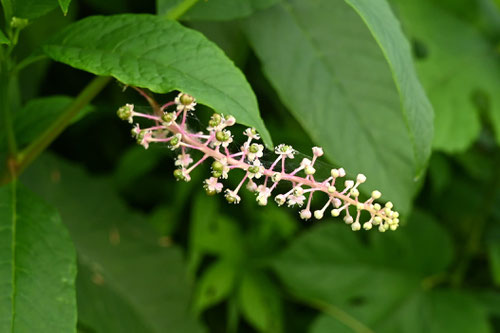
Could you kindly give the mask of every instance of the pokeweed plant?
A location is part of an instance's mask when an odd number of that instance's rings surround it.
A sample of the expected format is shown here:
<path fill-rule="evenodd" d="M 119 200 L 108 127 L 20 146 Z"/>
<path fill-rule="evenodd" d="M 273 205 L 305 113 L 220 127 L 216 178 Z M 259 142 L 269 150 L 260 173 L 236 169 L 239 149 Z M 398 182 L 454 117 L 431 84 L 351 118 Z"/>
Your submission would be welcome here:
<path fill-rule="evenodd" d="M 153 99 L 140 89 L 136 88 L 150 103 L 154 110 L 154 114 L 147 114 L 135 111 L 133 104 L 128 104 L 118 109 L 117 114 L 121 119 L 133 123 L 135 117 L 154 121 L 153 126 L 142 128 L 136 123 L 130 133 L 146 150 L 151 143 L 167 143 L 171 150 L 181 150 L 174 163 L 178 167 L 173 174 L 177 180 L 190 181 L 192 171 L 206 160 L 211 161 L 212 176 L 204 181 L 204 187 L 209 196 L 223 191 L 223 185 L 219 180 L 228 178 L 230 172 L 235 169 L 244 170 L 245 174 L 235 189 L 225 188 L 224 195 L 229 204 L 239 204 L 241 199 L 238 194 L 246 182 L 246 189 L 256 193 L 256 201 L 261 206 L 265 206 L 280 182 L 288 182 L 292 187 L 284 193 L 275 195 L 274 200 L 280 207 L 286 203 L 289 207 L 302 207 L 307 200 L 305 208 L 300 211 L 300 218 L 307 220 L 313 216 L 318 220 L 323 218 L 326 210 L 330 209 L 331 216 L 336 217 L 345 212 L 344 220 L 346 224 L 350 224 L 353 231 L 362 229 L 369 230 L 378 225 L 378 231 L 395 230 L 399 227 L 399 213 L 392 210 L 393 204 L 389 200 L 384 207 L 374 201 L 381 197 L 381 191 L 373 190 L 370 198 L 365 201 L 359 201 L 360 193 L 358 187 L 366 181 L 365 174 L 358 174 L 355 181 L 346 179 L 342 185 L 340 180 L 347 175 L 343 168 L 331 169 L 329 178 L 321 180 L 315 179 L 315 161 L 324 154 L 322 147 L 312 147 L 313 159 L 303 158 L 297 168 L 287 171 L 287 160 L 294 159 L 296 152 L 290 145 L 280 144 L 275 147 L 274 152 L 277 157 L 267 169 L 260 160 L 263 155 L 264 145 L 258 143 L 260 137 L 255 128 L 247 128 L 243 133 L 247 138 L 238 152 L 231 152 L 228 147 L 233 141 L 233 136 L 229 128 L 236 123 L 235 117 L 214 113 L 209 121 L 206 133 L 190 131 L 187 124 L 188 114 L 195 111 L 196 101 L 194 97 L 182 92 L 175 99 L 160 106 Z M 322 208 L 311 212 L 311 205 L 314 193 L 319 195 L 325 193 L 328 199 Z M 188 150 L 200 151 L 203 155 L 195 164 Z M 366 221 L 360 221 L 361 214 L 365 210 L 371 217 Z M 355 208 L 356 212 L 352 217 L 349 207 Z M 261 178 L 264 178 L 262 185 L 255 182 Z"/>
<path fill-rule="evenodd" d="M 492 4 L 481 4 L 492 14 L 484 18 L 461 17 L 450 2 L 437 5 L 432 1 L 388 0 L 157 0 L 156 14 L 94 15 L 73 21 L 92 7 L 95 14 L 130 12 L 130 1 L 82 1 L 85 10 L 79 12 L 76 5 L 68 12 L 69 0 L 1 0 L 0 46 L 0 332 L 165 332 L 203 332 L 205 323 L 216 333 L 227 320 L 228 332 L 240 331 L 239 314 L 256 330 L 264 332 L 292 332 L 299 321 L 299 331 L 324 332 L 340 331 L 404 333 L 417 331 L 490 332 L 485 308 L 498 315 L 499 298 L 488 285 L 500 285 L 500 257 L 498 213 L 500 114 L 498 60 L 490 44 L 497 28 L 487 26 L 495 17 Z M 127 185 L 120 184 L 121 197 L 104 182 L 55 157 L 41 156 L 70 124 L 88 130 L 79 120 L 94 108 L 89 103 L 105 89 L 106 98 L 98 97 L 95 109 L 113 111 L 130 98 L 117 87 L 132 86 L 152 105 L 151 115 L 131 103 L 117 110 L 119 117 L 133 124 L 132 135 L 144 149 L 158 143 L 176 152 L 174 179 L 193 183 L 170 186 L 175 181 L 158 166 L 166 150 L 121 149 L 131 143 L 125 125 L 115 132 L 118 121 L 102 112 L 89 118 L 92 130 L 68 133 L 53 146 L 55 152 L 87 166 L 85 156 L 108 171 L 118 164 Z M 352 230 L 368 229 L 393 230 L 399 228 L 400 213 L 411 221 L 396 233 L 353 234 L 344 226 L 327 223 L 309 228 L 307 223 L 298 223 L 275 205 L 297 207 L 302 220 L 342 217 Z M 194 130 L 190 118 L 200 104 L 214 111 L 204 131 Z M 218 211 L 218 198 L 190 199 L 197 183 L 210 195 L 218 194 L 239 208 Z M 86 81 L 88 73 L 96 75 L 75 97 L 46 94 L 73 91 L 73 85 Z M 176 98 L 161 105 L 150 96 L 180 92 Z M 257 211 L 241 198 L 252 197 L 252 190 L 258 205 L 274 205 Z M 207 309 L 227 300 L 229 318 L 221 318 L 220 308 Z M 203 181 L 193 170 L 207 164 L 212 168 Z M 477 287 L 486 288 L 483 307 L 474 299 Z M 336 166 L 323 178 L 322 156 Z M 423 179 L 432 149 L 443 151 L 430 161 L 430 177 Z M 303 157 L 294 147 L 313 146 L 311 157 Z M 234 130 L 236 123 L 246 127 L 241 145 Z M 53 66 L 44 74 L 49 58 L 69 66 Z M 100 155 L 111 141 L 114 154 Z M 311 309 L 311 317 L 301 318 L 304 305 Z M 169 186 L 150 186 L 156 177 Z M 381 191 L 391 202 L 380 203 Z M 436 108 L 436 122 L 427 94 Z M 146 213 L 138 214 L 130 207 L 140 207 Z M 146 221 L 161 229 L 155 234 Z M 457 72 L 456 63 L 469 64 Z M 291 143 L 273 145 L 273 139 Z M 433 142 L 433 125 L 439 129 Z M 191 303 L 199 312 L 187 311 Z M 204 315 L 217 317 L 216 324 Z M 66 16 L 54 11 L 58 5 Z M 176 221 L 191 221 L 181 227 Z M 119 309 L 113 314 L 101 309 Z M 41 199 L 29 190 L 44 194 Z"/>

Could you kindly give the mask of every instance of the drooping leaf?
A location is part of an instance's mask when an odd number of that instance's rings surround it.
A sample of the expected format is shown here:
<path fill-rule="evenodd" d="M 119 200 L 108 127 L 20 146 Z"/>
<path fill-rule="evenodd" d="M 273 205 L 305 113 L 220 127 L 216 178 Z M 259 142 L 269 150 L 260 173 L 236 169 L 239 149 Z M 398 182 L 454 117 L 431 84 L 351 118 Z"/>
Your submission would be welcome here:
<path fill-rule="evenodd" d="M 57 212 L 29 191 L 14 181 L 0 189 L 0 332 L 76 332 L 76 319 L 77 321 L 75 287 L 76 267 L 76 254 L 69 235 Z"/>
<path fill-rule="evenodd" d="M 394 233 L 373 234 L 368 244 L 364 244 L 347 227 L 330 224 L 316 227 L 301 237 L 279 256 L 274 266 L 280 278 L 293 294 L 329 314 L 321 316 L 313 325 L 311 332 L 395 332 L 443 332 L 447 326 L 452 327 L 454 332 L 490 332 L 485 312 L 473 299 L 463 292 L 435 288 L 435 284 L 452 260 L 452 242 L 446 232 L 430 216 L 417 212 L 406 225 Z"/>
<path fill-rule="evenodd" d="M 400 210 L 407 210 L 415 188 L 414 175 L 422 171 L 430 151 L 429 138 L 432 134 L 431 108 L 416 78 L 411 62 L 408 44 L 397 27 L 397 22 L 384 1 L 352 3 L 362 16 L 343 1 L 293 1 L 289 0 L 255 14 L 245 22 L 245 30 L 263 66 L 263 70 L 283 101 L 315 142 L 323 147 L 330 160 L 343 166 L 350 173 L 365 173 L 369 180 L 367 187 L 380 189 L 391 200 L 396 202 Z M 381 12 L 373 13 L 375 7 L 381 7 Z"/>
<path fill-rule="evenodd" d="M 59 5 L 61 9 L 65 16 L 66 15 L 67 15 L 69 8 L 69 6 L 71 2 L 71 0 L 58 0 Z"/>
<path fill-rule="evenodd" d="M 86 18 L 71 25 L 45 44 L 43 48 L 46 54 L 55 60 L 98 75 L 109 75 L 128 85 L 147 88 L 154 92 L 165 93 L 175 90 L 179 90 L 194 95 L 200 104 L 204 104 L 221 113 L 234 115 L 238 122 L 256 128 L 261 134 L 267 146 L 271 147 L 271 139 L 259 115 L 256 98 L 250 86 L 243 75 L 217 46 L 195 31 L 184 27 L 178 23 L 157 16 L 124 14 L 105 17 L 96 16 Z"/>
<path fill-rule="evenodd" d="M 197 20 L 214 21 L 231 20 L 248 16 L 254 12 L 268 7 L 278 2 L 280 0 L 212 0 L 208 1 L 198 0 L 196 4 L 185 13 L 180 19 L 183 20 Z M 183 2 L 179 0 L 157 0 L 157 13 L 160 15 L 167 15 L 179 5 Z"/>
<path fill-rule="evenodd" d="M 166 327 L 175 332 L 203 332 L 202 328 L 189 313 L 188 306 L 191 292 L 186 276 L 181 252 L 177 247 L 162 245 L 161 238 L 152 232 L 144 217 L 127 209 L 124 204 L 112 190 L 110 184 L 104 180 L 93 179 L 77 168 L 52 158 L 43 155 L 31 168 L 26 171 L 25 178 L 29 185 L 59 208 L 76 246 L 80 264 L 85 266 L 86 274 L 78 277 L 78 289 L 79 317 L 84 325 L 101 332 L 132 332 L 138 327 L 146 327 L 145 332 L 164 332 Z M 130 330 L 124 331 L 121 315 L 117 317 L 106 316 L 117 312 L 112 311 L 100 313 L 99 307 L 111 308 L 115 306 L 134 313 L 126 319 L 138 321 L 133 325 L 127 326 Z M 91 304 L 99 304 L 98 308 Z"/>
<path fill-rule="evenodd" d="M 433 143 L 434 148 L 449 152 L 465 151 L 479 135 L 480 127 L 479 111 L 485 111 L 489 116 L 496 133 L 497 142 L 500 142 L 500 97 L 497 92 L 500 88 L 500 67 L 494 47 L 473 25 L 454 16 L 429 1 L 414 1 L 399 0 L 394 1 L 408 35 L 414 42 L 417 54 L 416 65 L 421 79 L 434 106 L 435 114 L 435 137 Z"/>

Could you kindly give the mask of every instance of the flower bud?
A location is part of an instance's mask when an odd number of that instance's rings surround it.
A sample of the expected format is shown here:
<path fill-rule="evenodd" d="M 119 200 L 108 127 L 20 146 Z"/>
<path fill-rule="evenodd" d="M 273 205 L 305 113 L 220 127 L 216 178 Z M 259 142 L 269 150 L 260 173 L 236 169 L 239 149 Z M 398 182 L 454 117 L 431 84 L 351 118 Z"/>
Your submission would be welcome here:
<path fill-rule="evenodd" d="M 308 165 L 306 166 L 304 171 L 306 175 L 313 175 L 316 171 L 314 167 L 310 165 Z"/>
<path fill-rule="evenodd" d="M 324 215 L 323 213 L 324 212 L 320 210 L 316 210 L 315 212 L 314 210 L 314 217 L 319 220 L 320 219 L 322 219 Z"/>
<path fill-rule="evenodd" d="M 352 189 L 350 192 L 350 194 L 354 197 L 358 197 L 359 195 L 359 190 L 355 189 Z"/>
<path fill-rule="evenodd" d="M 356 179 L 359 184 L 360 182 L 360 184 L 365 182 L 366 180 L 366 176 L 363 174 L 358 174 Z"/>
<path fill-rule="evenodd" d="M 339 176 L 339 170 L 335 169 L 331 169 L 331 176 L 334 178 L 338 178 Z"/>
<path fill-rule="evenodd" d="M 302 219 L 306 220 L 310 219 L 312 215 L 310 211 L 311 210 L 309 210 L 304 209 L 300 211 L 299 214 Z"/>
<path fill-rule="evenodd" d="M 347 224 L 349 224 L 353 223 L 353 219 L 352 216 L 346 215 L 344 218 L 344 222 Z"/>
<path fill-rule="evenodd" d="M 371 222 L 369 221 L 363 224 L 363 229 L 366 230 L 371 230 L 373 226 Z"/>
<path fill-rule="evenodd" d="M 351 225 L 351 229 L 354 231 L 359 231 L 361 228 L 361 224 L 357 221 L 355 222 Z"/>
<path fill-rule="evenodd" d="M 231 116 L 227 117 L 225 121 L 225 125 L 229 126 L 233 126 L 236 122 L 236 121 L 235 117 Z"/>
<path fill-rule="evenodd" d="M 328 191 L 331 195 L 332 194 L 336 192 L 336 190 L 335 186 L 328 186 Z"/>
<path fill-rule="evenodd" d="M 376 190 L 374 190 L 371 195 L 372 198 L 375 199 L 375 200 L 380 198 L 382 194 L 381 193 L 380 191 Z"/>
<path fill-rule="evenodd" d="M 322 148 L 320 147 L 314 147 L 312 148 L 313 154 L 314 156 L 321 157 L 324 153 Z"/>
<path fill-rule="evenodd" d="M 331 212 L 332 217 L 338 217 L 340 215 L 340 211 L 337 209 L 332 209 Z"/>
<path fill-rule="evenodd" d="M 282 174 L 278 172 L 275 172 L 272 176 L 271 178 L 274 183 L 279 182 L 281 180 L 282 176 Z"/>

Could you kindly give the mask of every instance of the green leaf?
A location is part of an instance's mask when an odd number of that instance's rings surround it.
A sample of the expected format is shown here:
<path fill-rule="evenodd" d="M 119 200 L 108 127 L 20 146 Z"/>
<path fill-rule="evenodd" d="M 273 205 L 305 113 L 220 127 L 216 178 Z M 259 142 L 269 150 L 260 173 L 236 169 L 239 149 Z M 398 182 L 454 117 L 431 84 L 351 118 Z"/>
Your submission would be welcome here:
<path fill-rule="evenodd" d="M 283 331 L 283 317 L 282 302 L 279 293 L 266 275 L 260 272 L 249 272 L 244 276 L 238 291 L 238 298 L 242 313 L 246 320 L 256 327 L 259 332 L 267 332 L 278 333 Z"/>
<path fill-rule="evenodd" d="M 75 251 L 68 233 L 56 211 L 47 205 L 25 188 L 13 182 L 0 188 L 0 332 L 76 332 L 76 300 L 75 293 L 76 261 Z"/>
<path fill-rule="evenodd" d="M 10 40 L 6 37 L 2 30 L 0 30 L 0 45 L 5 44 L 10 44 Z"/>
<path fill-rule="evenodd" d="M 275 262 L 274 267 L 280 278 L 294 295 L 334 318 L 323 315 L 313 326 L 312 332 L 382 332 L 386 333 L 429 332 L 447 332 L 446 326 L 455 328 L 449 332 L 489 332 L 486 315 L 483 310 L 474 300 L 462 292 L 443 289 L 435 289 L 435 285 L 442 280 L 442 275 L 452 261 L 452 242 L 446 231 L 433 220 L 430 216 L 417 212 L 404 227 L 393 233 L 376 234 L 372 233 L 368 244 L 362 242 L 347 226 L 329 224 L 316 227 L 301 237 L 279 256 Z"/>
<path fill-rule="evenodd" d="M 80 261 L 87 271 L 86 275 L 78 277 L 78 291 L 79 319 L 86 326 L 102 332 L 138 332 L 133 328 L 146 327 L 142 332 L 164 332 L 166 327 L 175 332 L 199 332 L 204 331 L 188 311 L 189 301 L 191 294 L 180 249 L 174 246 L 166 247 L 159 237 L 152 232 L 144 216 L 130 211 L 111 189 L 110 182 L 91 178 L 79 169 L 47 156 L 42 156 L 34 165 L 27 170 L 24 176 L 29 184 L 51 202 L 58 207 L 75 243 Z M 115 307 L 134 313 L 127 320 L 137 319 L 135 325 L 130 325 L 128 330 L 123 330 L 123 319 L 120 314 L 116 317 L 105 316 L 109 312 L 100 313 L 98 309 Z M 91 291 L 87 291 L 91 287 L 97 288 Z"/>
<path fill-rule="evenodd" d="M 453 290 L 447 290 L 445 291 L 437 290 L 422 294 L 417 294 L 412 296 L 406 303 L 396 306 L 393 313 L 388 316 L 393 317 L 382 324 L 376 327 L 375 332 L 394 333 L 419 333 L 423 332 L 436 333 L 448 332 L 467 333 L 481 333 L 492 332 L 484 310 L 475 299 L 462 292 Z M 343 330 L 338 330 L 339 322 L 332 318 L 324 315 L 319 318 L 313 325 L 310 331 L 312 333 L 325 333 L 334 332 L 338 333 L 351 332 L 359 332 L 354 330 L 349 329 L 344 325 Z"/>
<path fill-rule="evenodd" d="M 42 16 L 47 14 L 58 6 L 58 0 L 12 0 L 13 16 L 20 18 L 30 19 L 34 19 Z"/>
<path fill-rule="evenodd" d="M 237 266 L 232 262 L 223 259 L 217 261 L 207 268 L 197 282 L 197 289 L 195 294 L 194 309 L 196 313 L 200 313 L 207 308 L 220 302 L 228 297 L 234 288 L 237 275 Z"/>
<path fill-rule="evenodd" d="M 66 96 L 49 96 L 30 100 L 22 109 L 15 113 L 14 128 L 17 142 L 20 147 L 26 146 L 34 140 L 50 126 L 74 100 L 72 97 Z M 91 106 L 85 106 L 73 120 L 73 122 L 77 122 L 83 117 L 95 109 Z"/>
<path fill-rule="evenodd" d="M 181 16 L 181 20 L 194 20 L 217 21 L 230 20 L 245 17 L 251 15 L 253 12 L 264 9 L 278 2 L 280 0 L 212 0 L 208 1 L 202 0 L 198 0 L 196 4 Z M 167 15 L 181 3 L 184 2 L 181 0 L 156 0 L 158 15 Z"/>
<path fill-rule="evenodd" d="M 59 5 L 64 15 L 67 15 L 70 3 L 71 3 L 71 0 L 58 0 Z"/>
<path fill-rule="evenodd" d="M 488 113 L 496 133 L 497 142 L 500 142 L 500 97 L 497 93 L 500 89 L 500 67 L 494 47 L 473 25 L 457 18 L 428 1 L 416 1 L 397 0 L 395 3 L 407 33 L 414 41 L 417 53 L 416 65 L 422 81 L 434 106 L 435 114 L 435 137 L 433 143 L 434 148 L 449 152 L 457 152 L 466 150 L 479 135 L 480 127 L 479 111 L 484 111 Z"/>
<path fill-rule="evenodd" d="M 195 198 L 191 209 L 192 213 L 190 234 L 189 271 L 194 275 L 201 261 L 203 255 L 208 254 L 220 256 L 230 261 L 235 262 L 239 261 L 244 255 L 243 235 L 234 220 L 232 220 L 225 216 L 220 216 L 218 212 L 218 201 L 213 198 L 209 197 L 204 193 L 199 193 Z"/>
<path fill-rule="evenodd" d="M 207 105 L 218 112 L 234 115 L 239 123 L 255 127 L 261 133 L 266 146 L 271 147 L 271 139 L 259 115 L 256 98 L 244 76 L 224 54 L 218 47 L 196 31 L 186 28 L 174 21 L 169 21 L 157 16 L 128 14 L 103 17 L 99 16 L 89 17 L 71 25 L 44 45 L 43 49 L 52 59 L 98 75 L 109 75 L 128 85 L 147 88 L 156 93 L 166 93 L 176 89 L 194 95 L 199 103 Z"/>
<path fill-rule="evenodd" d="M 361 14 L 362 18 L 348 5 L 341 1 L 286 1 L 267 10 L 255 14 L 245 22 L 245 29 L 250 41 L 262 63 L 264 72 L 277 91 L 283 103 L 287 106 L 314 141 L 323 147 L 329 159 L 343 166 L 350 173 L 365 173 L 370 181 L 365 187 L 379 189 L 402 210 L 407 210 L 415 188 L 414 175 L 422 171 L 430 152 L 430 137 L 432 133 L 432 110 L 416 78 L 411 61 L 408 44 L 397 27 L 397 22 L 384 1 L 352 2 Z"/>

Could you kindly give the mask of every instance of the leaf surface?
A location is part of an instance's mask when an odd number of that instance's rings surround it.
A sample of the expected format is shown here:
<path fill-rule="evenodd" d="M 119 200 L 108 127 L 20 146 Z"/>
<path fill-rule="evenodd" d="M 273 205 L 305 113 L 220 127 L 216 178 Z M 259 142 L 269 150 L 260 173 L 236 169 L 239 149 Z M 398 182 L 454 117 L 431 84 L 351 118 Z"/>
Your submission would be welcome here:
<path fill-rule="evenodd" d="M 46 43 L 43 47 L 46 54 L 55 60 L 98 75 L 109 75 L 128 85 L 147 88 L 156 93 L 165 93 L 175 90 L 183 91 L 194 96 L 200 104 L 204 104 L 221 113 L 233 115 L 242 124 L 254 127 L 260 132 L 267 146 L 272 147 L 271 139 L 260 117 L 256 97 L 244 76 L 217 46 L 208 40 L 201 34 L 177 23 L 154 15 L 138 14 L 126 14 L 103 17 L 99 16 L 89 17 L 71 25 Z"/>
<path fill-rule="evenodd" d="M 75 288 L 76 268 L 76 254 L 69 235 L 57 212 L 28 190 L 14 182 L 0 188 L 0 332 L 76 332 L 76 319 L 77 321 Z"/>

